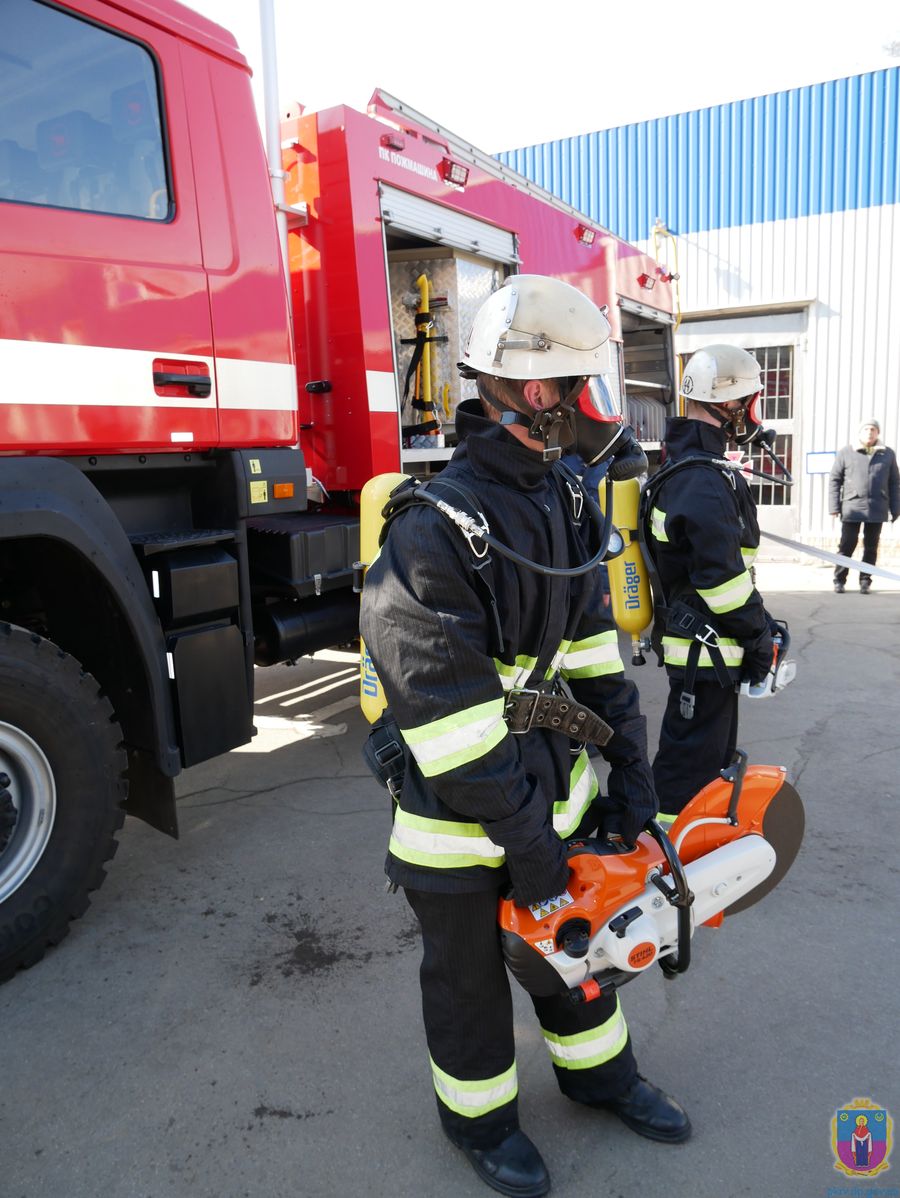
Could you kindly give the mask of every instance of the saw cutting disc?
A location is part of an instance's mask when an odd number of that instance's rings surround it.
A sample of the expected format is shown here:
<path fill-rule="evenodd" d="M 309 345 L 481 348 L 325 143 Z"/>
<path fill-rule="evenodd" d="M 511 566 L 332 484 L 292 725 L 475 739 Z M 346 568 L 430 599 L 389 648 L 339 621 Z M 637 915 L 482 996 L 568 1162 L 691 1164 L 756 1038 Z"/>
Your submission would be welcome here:
<path fill-rule="evenodd" d="M 762 834 L 776 852 L 776 863 L 772 873 L 759 885 L 724 911 L 726 917 L 742 911 L 754 905 L 774 889 L 787 873 L 796 858 L 804 835 L 805 817 L 802 801 L 796 790 L 789 783 L 784 783 L 775 795 L 763 817 Z"/>

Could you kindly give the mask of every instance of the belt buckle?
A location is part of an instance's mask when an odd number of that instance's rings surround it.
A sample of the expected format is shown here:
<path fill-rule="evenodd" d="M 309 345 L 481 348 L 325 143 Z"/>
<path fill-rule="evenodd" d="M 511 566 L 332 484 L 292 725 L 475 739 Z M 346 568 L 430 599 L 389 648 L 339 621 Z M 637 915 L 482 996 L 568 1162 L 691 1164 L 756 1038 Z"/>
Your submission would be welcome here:
<path fill-rule="evenodd" d="M 698 630 L 695 634 L 695 639 L 707 647 L 715 647 L 718 643 L 718 635 L 716 631 L 711 625 L 707 623 L 702 630 Z"/>
<path fill-rule="evenodd" d="M 524 735 L 531 730 L 537 708 L 538 701 L 542 693 L 540 690 L 531 688 L 516 688 L 510 691 L 505 705 L 504 714 L 509 710 L 511 704 L 524 696 L 528 696 L 530 700 L 530 709 L 525 727 L 520 729 L 509 728 L 511 735 Z"/>

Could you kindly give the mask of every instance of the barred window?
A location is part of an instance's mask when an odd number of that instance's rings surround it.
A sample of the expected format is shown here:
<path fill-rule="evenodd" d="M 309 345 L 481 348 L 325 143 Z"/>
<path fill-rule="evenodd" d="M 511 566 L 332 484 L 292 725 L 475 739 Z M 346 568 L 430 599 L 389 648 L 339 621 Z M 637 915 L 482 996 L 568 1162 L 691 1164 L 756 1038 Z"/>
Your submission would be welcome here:
<path fill-rule="evenodd" d="M 748 350 L 759 362 L 761 369 L 761 380 L 763 385 L 761 417 L 763 421 L 787 420 L 793 418 L 793 346 L 777 346 Z"/>
<path fill-rule="evenodd" d="M 793 416 L 793 346 L 774 346 L 748 350 L 760 363 L 762 390 L 760 401 L 760 418 L 763 423 L 791 420 Z M 770 456 L 760 447 L 753 446 L 751 450 L 751 461 L 753 468 L 772 478 L 772 482 L 757 478 L 751 479 L 751 489 L 758 505 L 788 506 L 791 502 L 791 488 L 779 482 L 783 475 Z M 772 450 L 785 465 L 789 472 L 793 473 L 793 434 L 789 432 L 777 432 Z"/>

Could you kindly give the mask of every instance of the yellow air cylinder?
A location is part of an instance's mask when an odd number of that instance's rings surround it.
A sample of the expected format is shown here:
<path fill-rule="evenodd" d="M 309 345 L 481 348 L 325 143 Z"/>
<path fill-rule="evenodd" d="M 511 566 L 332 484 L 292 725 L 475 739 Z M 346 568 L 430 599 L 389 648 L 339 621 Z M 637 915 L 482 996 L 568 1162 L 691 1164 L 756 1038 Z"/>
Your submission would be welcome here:
<path fill-rule="evenodd" d="M 405 474 L 393 472 L 375 476 L 366 483 L 362 489 L 360 499 L 360 559 L 366 571 L 379 551 L 379 536 L 384 523 L 382 512 L 391 492 L 409 476 Z M 372 724 L 378 719 L 387 705 L 383 689 L 361 636 L 360 638 L 360 705 L 365 718 Z"/>
<path fill-rule="evenodd" d="M 626 548 L 618 556 L 606 563 L 609 575 L 611 608 L 616 625 L 632 637 L 632 665 L 645 664 L 640 635 L 653 621 L 653 606 L 648 574 L 638 540 L 640 484 L 637 479 L 614 482 L 612 487 L 613 523 L 622 536 Z M 597 492 L 601 508 L 605 514 L 606 484 L 602 481 Z"/>

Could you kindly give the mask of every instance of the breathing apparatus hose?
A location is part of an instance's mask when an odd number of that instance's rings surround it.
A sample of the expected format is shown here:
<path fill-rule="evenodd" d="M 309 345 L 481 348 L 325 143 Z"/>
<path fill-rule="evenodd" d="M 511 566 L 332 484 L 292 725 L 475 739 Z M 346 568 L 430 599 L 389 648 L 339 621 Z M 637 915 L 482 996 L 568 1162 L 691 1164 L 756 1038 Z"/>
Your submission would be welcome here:
<path fill-rule="evenodd" d="M 591 520 L 600 531 L 600 546 L 598 552 L 587 562 L 575 567 L 565 568 L 551 567 L 530 560 L 504 544 L 490 533 L 484 513 L 479 513 L 481 523 L 474 517 L 450 505 L 443 500 L 429 493 L 428 489 L 420 486 L 412 492 L 416 499 L 433 507 L 459 527 L 466 538 L 474 555 L 479 558 L 485 556 L 488 547 L 519 565 L 541 575 L 553 577 L 577 577 L 590 572 L 599 566 L 608 552 L 613 531 L 612 520 L 612 479 L 608 478 L 604 481 L 607 489 L 605 516 L 583 486 L 580 480 L 576 480 Z M 483 542 L 485 548 L 480 552 L 473 547 L 476 540 Z M 435 480 L 457 490 L 449 480 Z"/>
<path fill-rule="evenodd" d="M 754 443 L 761 447 L 782 472 L 784 478 L 775 478 L 760 471 L 752 471 L 753 474 L 780 485 L 789 486 L 794 485 L 794 479 L 784 463 L 775 453 L 772 447 L 774 436 L 774 430 L 763 430 L 757 436 Z"/>

